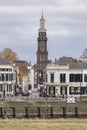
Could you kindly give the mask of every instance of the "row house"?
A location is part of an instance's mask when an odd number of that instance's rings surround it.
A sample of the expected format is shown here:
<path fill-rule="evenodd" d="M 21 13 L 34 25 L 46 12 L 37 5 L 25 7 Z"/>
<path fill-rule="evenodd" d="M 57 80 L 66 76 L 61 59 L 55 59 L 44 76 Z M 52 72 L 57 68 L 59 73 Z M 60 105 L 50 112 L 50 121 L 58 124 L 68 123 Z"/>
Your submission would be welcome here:
<path fill-rule="evenodd" d="M 47 94 L 52 95 L 60 96 L 64 95 L 68 96 L 72 95 L 76 96 L 80 97 L 78 96 L 83 96 L 87 95 L 87 63 L 84 63 L 75 59 L 74 59 L 71 57 L 63 57 L 58 60 L 55 60 L 55 62 L 51 62 L 47 65 L 46 72 L 46 82 Z"/>
<path fill-rule="evenodd" d="M 15 85 L 16 85 L 18 81 L 17 72 L 18 71 L 16 66 L 14 65 L 16 64 L 14 64 L 5 58 L 1 58 L 3 59 L 0 59 L 0 97 L 4 97 L 11 96 L 15 94 Z"/>

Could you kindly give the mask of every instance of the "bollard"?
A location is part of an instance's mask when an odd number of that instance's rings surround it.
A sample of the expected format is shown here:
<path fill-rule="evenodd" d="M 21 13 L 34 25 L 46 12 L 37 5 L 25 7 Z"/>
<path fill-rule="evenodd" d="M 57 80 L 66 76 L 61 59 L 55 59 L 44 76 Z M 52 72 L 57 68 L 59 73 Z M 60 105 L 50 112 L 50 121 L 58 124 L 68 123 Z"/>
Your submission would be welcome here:
<path fill-rule="evenodd" d="M 17 117 L 16 116 L 16 112 L 15 107 L 11 107 L 12 109 L 13 114 L 13 118 Z"/>
<path fill-rule="evenodd" d="M 2 119 L 3 115 L 3 109 L 4 108 L 0 107 L 0 116 Z"/>
<path fill-rule="evenodd" d="M 39 119 L 41 116 L 40 111 L 40 107 L 38 107 L 38 115 Z"/>
<path fill-rule="evenodd" d="M 53 108 L 51 106 L 50 110 L 51 108 L 51 118 L 53 118 Z"/>
<path fill-rule="evenodd" d="M 28 118 L 29 116 L 28 111 L 28 107 L 25 107 L 25 114 L 26 112 L 25 117 Z"/>
<path fill-rule="evenodd" d="M 66 109 L 67 108 L 63 107 L 63 116 L 65 119 L 66 115 Z"/>
<path fill-rule="evenodd" d="M 75 107 L 75 117 L 78 117 L 78 107 Z"/>

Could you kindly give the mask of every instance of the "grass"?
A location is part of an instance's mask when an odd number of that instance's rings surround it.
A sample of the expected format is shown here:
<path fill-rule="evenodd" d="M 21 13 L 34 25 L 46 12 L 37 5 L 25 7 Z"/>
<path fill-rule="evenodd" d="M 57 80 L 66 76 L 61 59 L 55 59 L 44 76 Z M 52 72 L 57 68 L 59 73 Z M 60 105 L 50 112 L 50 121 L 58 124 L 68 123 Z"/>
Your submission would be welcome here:
<path fill-rule="evenodd" d="M 0 119 L 0 130 L 87 130 L 87 119 L 3 119 L 5 120 Z"/>

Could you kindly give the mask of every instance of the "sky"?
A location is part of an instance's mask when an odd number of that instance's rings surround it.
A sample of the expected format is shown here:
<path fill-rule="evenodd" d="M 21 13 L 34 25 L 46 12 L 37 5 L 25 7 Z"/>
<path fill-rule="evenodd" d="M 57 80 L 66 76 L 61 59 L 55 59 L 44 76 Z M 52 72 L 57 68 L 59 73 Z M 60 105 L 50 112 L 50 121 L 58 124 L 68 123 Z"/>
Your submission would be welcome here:
<path fill-rule="evenodd" d="M 0 53 L 3 49 L 8 48 L 12 49 L 17 55 L 20 60 L 25 60 L 29 62 L 31 61 L 31 64 L 35 64 L 37 60 L 36 54 L 37 50 L 37 44 L 38 44 L 37 40 L 38 34 L 38 30 L 40 26 L 40 19 L 42 15 L 42 9 L 45 20 L 45 27 L 47 30 L 47 36 L 48 40 L 47 45 L 48 55 L 48 59 L 54 60 L 56 58 L 58 59 L 63 56 L 71 57 L 79 59 L 79 57 L 83 54 L 83 50 L 87 48 L 87 0 L 0 0 Z"/>

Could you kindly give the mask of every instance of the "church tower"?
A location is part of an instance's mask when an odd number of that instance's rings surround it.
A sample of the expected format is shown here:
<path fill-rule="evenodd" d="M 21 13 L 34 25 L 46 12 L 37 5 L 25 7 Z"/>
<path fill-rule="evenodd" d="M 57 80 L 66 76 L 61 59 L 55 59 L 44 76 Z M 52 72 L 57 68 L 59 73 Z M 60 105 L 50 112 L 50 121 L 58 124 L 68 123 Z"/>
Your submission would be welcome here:
<path fill-rule="evenodd" d="M 43 84 L 45 81 L 45 76 L 46 78 L 45 73 L 45 69 L 47 65 L 48 61 L 48 57 L 47 44 L 47 38 L 45 26 L 45 20 L 43 16 L 43 12 L 42 11 L 42 16 L 40 20 L 40 27 L 38 31 L 38 38 L 37 39 L 38 43 L 37 54 L 37 76 L 38 74 L 37 78 L 38 84 Z"/>

